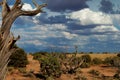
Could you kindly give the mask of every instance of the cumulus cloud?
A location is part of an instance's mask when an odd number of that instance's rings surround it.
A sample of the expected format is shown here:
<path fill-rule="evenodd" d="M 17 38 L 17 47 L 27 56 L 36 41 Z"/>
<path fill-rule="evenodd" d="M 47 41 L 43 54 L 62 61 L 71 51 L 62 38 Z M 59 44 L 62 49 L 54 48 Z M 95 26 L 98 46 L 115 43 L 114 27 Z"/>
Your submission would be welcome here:
<path fill-rule="evenodd" d="M 119 42 L 120 37 L 120 33 L 119 29 L 113 24 L 117 24 L 115 22 L 120 20 L 119 17 L 119 13 L 118 15 L 112 14 L 109 15 L 102 12 L 96 12 L 89 9 L 88 6 L 81 8 L 71 9 L 73 8 L 68 8 L 68 6 L 62 6 L 65 8 L 58 8 L 58 10 L 62 11 L 64 11 L 65 12 L 56 12 L 57 10 L 56 8 L 60 6 L 58 3 L 57 6 L 52 8 L 48 6 L 49 9 L 44 9 L 48 11 L 47 12 L 43 14 L 40 14 L 34 17 L 21 17 L 18 19 L 16 25 L 20 28 L 16 28 L 15 33 L 16 36 L 20 34 L 22 38 L 21 39 L 21 40 L 17 42 L 19 44 L 17 45 L 27 46 L 24 48 L 31 48 L 38 51 L 43 49 L 46 50 L 48 50 L 45 48 L 50 48 L 51 45 L 54 46 L 61 48 L 67 46 L 68 46 L 70 50 L 74 51 L 73 48 L 74 45 L 78 45 L 78 46 L 80 49 L 80 51 L 86 51 L 86 47 L 87 49 L 87 51 L 92 51 L 90 50 L 97 51 L 101 50 L 104 48 L 100 48 L 103 46 L 105 48 L 106 45 L 108 49 L 109 44 L 111 44 L 115 45 L 120 44 L 120 40 Z M 28 8 L 25 10 L 34 10 L 30 4 L 25 4 Z M 69 13 L 65 11 L 68 10 L 75 10 L 70 13 Z M 86 1 L 84 0 L 83 2 L 83 6 L 85 1 L 85 5 L 86 5 Z M 74 3 L 78 2 L 83 0 L 79 0 Z M 17 25 L 20 24 L 20 27 Z M 66 4 L 68 3 L 64 3 L 62 4 Z M 116 46 L 114 49 L 117 48 Z M 55 0 L 51 1 L 53 2 Z M 57 2 L 59 1 L 57 0 L 56 0 Z M 68 1 L 70 2 L 69 4 L 72 2 Z M 79 6 L 81 6 L 80 3 Z"/>
<path fill-rule="evenodd" d="M 110 16 L 106 14 L 104 14 L 101 12 L 95 12 L 91 10 L 88 8 L 78 11 L 70 13 L 70 15 L 66 18 L 74 19 L 78 21 L 78 24 L 85 25 L 98 24 L 112 24 L 112 20 Z"/>
<path fill-rule="evenodd" d="M 31 11 L 35 10 L 30 4 L 26 3 L 25 2 L 22 8 L 22 10 L 27 11 Z M 38 13 L 36 16 L 32 17 L 33 22 L 37 24 L 38 23 L 40 22 L 37 20 L 37 16 L 38 18 L 41 14 L 42 13 Z M 24 17 L 24 19 L 28 19 L 26 18 Z M 30 21 L 30 20 L 29 19 L 29 21 Z"/>
<path fill-rule="evenodd" d="M 67 28 L 68 27 L 62 24 L 55 24 L 51 25 L 45 24 L 47 25 L 37 25 L 33 27 L 29 27 L 22 29 L 24 28 L 19 28 L 13 31 L 16 36 L 20 34 L 21 34 L 21 37 L 25 40 L 27 41 L 28 39 L 28 41 L 31 40 L 30 43 L 33 39 L 33 45 L 34 43 L 35 42 L 39 42 L 35 40 L 34 42 L 34 39 L 40 39 L 38 40 L 42 39 L 42 40 L 50 37 L 55 38 L 63 37 L 62 32 L 66 30 Z M 35 36 L 30 36 L 33 35 Z M 70 37 L 70 34 L 69 35 Z"/>
<path fill-rule="evenodd" d="M 23 42 L 23 41 L 18 42 L 18 44 L 23 44 L 21 45 L 27 44 L 31 44 L 37 46 L 45 45 L 44 44 L 44 42 L 42 42 L 39 40 L 27 40 Z"/>
<path fill-rule="evenodd" d="M 40 40 L 33 40 L 35 41 L 31 40 L 33 41 L 27 41 L 28 44 L 32 43 L 33 44 L 37 46 L 38 46 L 42 45 L 42 41 L 41 43 Z"/>
<path fill-rule="evenodd" d="M 118 32 L 119 31 L 116 27 L 112 26 L 108 26 L 103 25 L 99 26 L 97 26 L 91 30 L 93 31 L 91 32 Z"/>
<path fill-rule="evenodd" d="M 22 8 L 22 10 L 29 11 L 30 11 L 34 10 L 30 4 L 26 3 L 25 2 Z"/>
<path fill-rule="evenodd" d="M 62 32 L 62 34 L 63 34 L 65 38 L 70 39 L 77 37 L 77 34 L 72 34 L 69 32 Z"/>
<path fill-rule="evenodd" d="M 38 25 L 34 26 L 35 27 L 30 28 L 31 30 L 42 31 L 46 32 L 53 31 L 63 31 L 67 29 L 67 26 L 63 24 L 50 24 L 52 25 L 48 24 L 44 24 L 46 25 L 40 25 L 42 26 Z"/>

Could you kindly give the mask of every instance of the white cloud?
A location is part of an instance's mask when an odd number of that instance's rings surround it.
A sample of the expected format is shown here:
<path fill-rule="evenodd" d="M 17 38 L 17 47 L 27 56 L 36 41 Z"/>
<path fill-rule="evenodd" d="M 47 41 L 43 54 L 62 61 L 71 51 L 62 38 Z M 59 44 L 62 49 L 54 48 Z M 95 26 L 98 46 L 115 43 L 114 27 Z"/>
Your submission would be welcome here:
<path fill-rule="evenodd" d="M 112 24 L 112 20 L 110 16 L 106 14 L 104 14 L 101 12 L 95 12 L 87 8 L 85 9 L 78 11 L 70 13 L 70 15 L 66 17 L 69 18 L 74 19 L 79 21 L 79 24 L 85 25 L 98 24 Z"/>
<path fill-rule="evenodd" d="M 108 37 L 109 36 L 104 34 L 102 35 L 93 35 L 89 38 L 97 39 L 99 41 L 107 41 Z"/>
<path fill-rule="evenodd" d="M 62 24 L 56 24 L 50 25 L 46 24 L 44 25 L 37 25 L 33 27 L 29 27 L 22 29 L 24 28 L 19 28 L 15 30 L 13 30 L 13 32 L 15 35 L 16 36 L 20 34 L 22 38 L 21 39 L 18 44 L 22 44 L 20 45 L 25 44 L 29 44 L 27 43 L 32 44 L 33 44 L 37 46 L 38 45 L 40 45 L 44 42 L 41 40 L 46 39 L 51 37 L 54 38 L 64 37 L 64 36 L 70 39 L 71 37 L 72 39 L 75 35 L 76 34 L 71 34 L 73 35 L 69 34 L 67 36 L 67 33 L 63 35 L 63 33 L 62 32 L 67 29 L 67 26 L 66 26 Z M 38 41 L 39 40 L 41 41 Z"/>
<path fill-rule="evenodd" d="M 36 9 L 33 9 L 31 5 L 27 3 L 23 3 L 25 4 L 23 5 L 22 10 L 27 11 L 32 11 Z M 32 21 L 37 24 L 38 22 L 39 24 L 39 20 L 37 20 L 37 17 L 41 15 L 41 13 L 38 13 L 38 14 L 33 17 L 32 16 Z M 24 18 L 25 18 L 25 17 L 24 16 Z"/>
<path fill-rule="evenodd" d="M 118 26 L 120 29 L 120 14 L 111 14 L 111 17 L 113 21 L 113 25 Z"/>
<path fill-rule="evenodd" d="M 38 31 L 36 30 L 43 31 L 48 31 L 48 28 L 46 26 L 42 26 L 38 25 L 33 27 L 32 26 L 31 30 L 35 30 Z"/>
<path fill-rule="evenodd" d="M 16 43 L 20 45 L 31 44 L 37 46 L 45 45 L 46 43 L 46 42 L 35 39 L 30 39 L 32 40 L 24 40 L 26 41 L 21 40 Z"/>
<path fill-rule="evenodd" d="M 43 44 L 43 43 L 39 41 L 41 40 L 33 40 L 31 41 L 27 41 L 26 43 L 30 44 L 34 44 L 35 46 L 39 46 Z"/>
<path fill-rule="evenodd" d="M 21 39 L 18 43 L 20 45 L 33 44 L 31 45 L 39 46 L 40 48 L 41 44 L 43 48 L 43 45 L 47 45 L 47 46 L 51 45 L 55 46 L 55 44 L 54 44 L 47 39 L 49 39 L 53 38 L 53 42 L 57 38 L 61 40 L 57 40 L 60 42 L 55 42 L 65 45 L 72 46 L 77 45 L 82 47 L 79 48 L 86 48 L 86 45 L 90 44 L 95 45 L 93 44 L 98 42 L 98 43 L 102 41 L 114 40 L 115 41 L 120 39 L 120 37 L 119 39 L 120 33 L 118 36 L 119 31 L 113 24 L 113 18 L 109 15 L 104 14 L 101 12 L 96 12 L 92 11 L 89 9 L 84 9 L 82 10 L 70 13 L 68 17 L 68 15 L 67 13 L 65 14 L 64 12 L 64 15 L 71 19 L 77 20 L 79 23 L 80 24 L 85 25 L 100 24 L 100 25 L 93 28 L 88 28 L 77 30 L 72 30 L 69 32 L 68 26 L 67 26 L 64 24 L 35 24 L 35 26 L 31 27 L 26 27 L 23 29 L 18 28 L 16 31 L 15 29 L 16 33 L 14 34 L 20 34 L 22 38 Z M 39 23 L 40 22 L 38 16 L 40 16 L 40 14 L 38 14 L 38 15 L 32 18 L 24 17 L 20 17 L 22 18 L 28 22 L 33 23 Z M 53 12 L 49 12 L 51 13 L 45 16 L 48 17 L 53 17 L 61 15 L 61 12 L 60 14 Z M 32 7 L 28 6 L 27 10 L 35 10 Z M 101 34 L 93 34 L 91 35 L 92 32 L 101 32 Z M 85 32 L 88 33 L 88 35 L 84 35 Z M 111 32 L 106 34 L 104 32 Z M 68 39 L 67 40 L 67 41 L 63 39 L 62 38 Z M 91 40 L 93 40 L 94 41 L 92 43 Z M 95 39 L 96 42 L 94 42 Z M 117 16 L 116 18 L 118 18 Z M 83 34 L 80 34 L 81 33 Z M 90 36 L 89 34 L 90 33 Z"/>
<path fill-rule="evenodd" d="M 44 24 L 46 25 L 37 25 L 29 29 L 33 30 L 37 30 L 46 32 L 56 30 L 54 31 L 60 30 L 58 31 L 62 30 L 66 30 L 67 28 L 68 27 L 63 24 L 50 24 L 52 25 L 48 24 Z"/>
<path fill-rule="evenodd" d="M 62 15 L 64 15 L 59 12 L 54 12 L 48 9 L 45 9 L 45 10 L 47 13 L 47 17 L 53 17 Z"/>
<path fill-rule="evenodd" d="M 29 11 L 30 11 L 34 10 L 30 4 L 26 3 L 25 2 L 22 8 L 22 10 Z"/>
<path fill-rule="evenodd" d="M 91 32 L 109 32 L 107 31 L 114 32 L 118 32 L 119 31 L 116 27 L 112 26 L 114 25 L 110 26 L 100 25 L 102 26 L 97 26 L 91 30 L 93 31 Z"/>
<path fill-rule="evenodd" d="M 74 38 L 78 36 L 77 34 L 72 34 L 68 32 L 62 32 L 63 36 L 68 39 L 70 39 Z"/>

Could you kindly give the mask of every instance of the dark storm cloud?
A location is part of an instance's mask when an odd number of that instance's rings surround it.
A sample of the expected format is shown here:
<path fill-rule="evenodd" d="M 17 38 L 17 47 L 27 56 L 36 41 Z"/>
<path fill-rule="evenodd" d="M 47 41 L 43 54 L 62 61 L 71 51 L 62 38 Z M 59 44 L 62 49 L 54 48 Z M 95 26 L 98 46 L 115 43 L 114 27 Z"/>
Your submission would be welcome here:
<path fill-rule="evenodd" d="M 48 19 L 53 23 L 65 23 L 69 20 L 65 18 L 65 15 L 63 15 L 61 16 L 49 17 Z"/>
<path fill-rule="evenodd" d="M 112 4 L 112 2 L 108 0 L 102 0 L 100 4 L 101 4 L 101 8 L 100 6 L 99 10 L 106 13 L 113 13 L 115 11 L 113 10 L 114 4 Z"/>
<path fill-rule="evenodd" d="M 57 11 L 60 12 L 58 11 L 72 10 L 79 10 L 84 8 L 88 8 L 88 5 L 85 3 L 90 0 L 74 0 L 76 1 L 72 0 L 48 0 L 47 3 L 48 4 L 47 8 L 53 11 Z M 45 2 L 45 0 L 41 0 L 44 2 Z"/>
<path fill-rule="evenodd" d="M 90 29 L 95 27 L 99 25 L 82 25 L 74 23 L 68 23 L 65 25 L 69 26 L 68 29 L 73 30 L 79 30 Z"/>
<path fill-rule="evenodd" d="M 116 34 L 116 32 L 111 30 L 110 32 L 109 30 L 107 31 L 108 30 L 103 31 L 99 31 L 99 29 L 97 30 L 92 30 L 95 28 L 99 26 L 103 26 L 101 24 L 97 24 L 87 25 L 82 25 L 74 23 L 66 23 L 66 26 L 69 26 L 67 28 L 70 33 L 74 33 L 74 34 L 87 36 L 96 34 L 97 35 L 111 34 Z M 106 26 L 113 26 L 111 25 L 103 25 Z"/>

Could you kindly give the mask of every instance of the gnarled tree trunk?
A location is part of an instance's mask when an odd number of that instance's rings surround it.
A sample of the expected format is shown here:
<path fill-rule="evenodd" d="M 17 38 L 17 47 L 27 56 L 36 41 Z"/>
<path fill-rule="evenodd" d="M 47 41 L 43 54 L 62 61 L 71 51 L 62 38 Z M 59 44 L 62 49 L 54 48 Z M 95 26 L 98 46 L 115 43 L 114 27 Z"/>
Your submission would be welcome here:
<path fill-rule="evenodd" d="M 6 0 L 2 0 L 2 2 L 0 2 L 0 4 L 2 7 L 2 24 L 0 28 L 0 80 L 4 80 L 5 78 L 5 77 L 7 70 L 7 63 L 8 65 L 10 55 L 16 50 L 13 48 L 13 47 L 15 43 L 19 38 L 20 40 L 20 36 L 19 35 L 16 39 L 10 32 L 10 30 L 13 23 L 17 17 L 22 16 L 33 16 L 43 11 L 41 9 L 47 5 L 45 4 L 39 5 L 33 0 L 33 4 L 36 6 L 36 10 L 30 11 L 25 11 L 21 9 L 23 5 L 24 4 L 20 1 L 22 0 L 16 0 L 16 1 L 12 8 L 8 7 L 10 6 L 8 5 Z"/>

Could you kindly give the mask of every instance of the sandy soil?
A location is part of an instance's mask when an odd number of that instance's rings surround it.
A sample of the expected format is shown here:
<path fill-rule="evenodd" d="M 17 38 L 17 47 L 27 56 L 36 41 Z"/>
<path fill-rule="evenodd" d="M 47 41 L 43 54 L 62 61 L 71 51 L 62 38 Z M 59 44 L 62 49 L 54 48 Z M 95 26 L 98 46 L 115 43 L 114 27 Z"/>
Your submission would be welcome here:
<path fill-rule="evenodd" d="M 34 60 L 32 55 L 28 55 L 28 57 L 27 55 L 29 63 L 26 67 L 26 71 L 28 72 L 32 70 L 33 71 L 35 72 L 33 73 L 39 73 L 40 72 L 40 68 L 39 61 L 35 60 Z"/>

